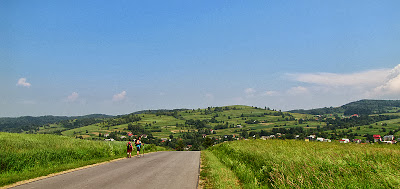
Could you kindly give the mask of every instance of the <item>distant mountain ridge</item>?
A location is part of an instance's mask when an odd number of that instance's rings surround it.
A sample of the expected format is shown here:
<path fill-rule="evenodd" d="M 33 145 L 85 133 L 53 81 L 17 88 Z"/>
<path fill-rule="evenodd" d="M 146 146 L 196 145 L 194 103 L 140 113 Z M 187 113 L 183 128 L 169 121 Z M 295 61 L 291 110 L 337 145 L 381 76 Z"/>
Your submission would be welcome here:
<path fill-rule="evenodd" d="M 149 110 L 143 110 L 134 112 L 131 114 L 144 114 L 148 113 L 153 114 L 165 112 L 183 111 L 189 110 L 191 109 L 180 108 L 182 109 L 165 109 Z"/>
<path fill-rule="evenodd" d="M 72 117 L 64 116 L 51 116 L 51 115 L 35 117 L 31 116 L 26 116 L 11 118 L 13 117 L 8 117 L 0 118 L 0 131 L 3 132 L 18 132 L 30 130 L 43 125 L 57 123 L 62 121 L 79 119 L 100 119 L 111 118 L 115 116 L 113 116 L 102 114 L 89 114 L 91 115 L 79 116 L 70 116 Z"/>
<path fill-rule="evenodd" d="M 117 118 L 128 117 L 132 115 L 141 114 L 169 115 L 178 118 L 177 112 L 189 110 L 181 108 L 183 109 L 177 109 L 169 110 L 165 109 L 153 110 L 145 110 L 134 112 L 130 114 L 124 115 L 113 116 L 102 114 L 93 114 L 82 116 L 50 116 L 52 115 L 36 117 L 27 116 L 12 118 L 8 117 L 0 118 L 0 132 L 20 132 L 34 130 L 41 126 L 50 124 L 61 123 L 65 129 L 80 127 L 86 124 L 98 122 L 108 118 Z M 366 115 L 388 113 L 395 113 L 400 112 L 400 100 L 369 100 L 365 99 L 346 104 L 339 107 L 328 107 L 306 110 L 303 109 L 287 111 L 291 113 L 296 113 L 316 115 L 332 114 L 355 115 L 353 114 Z M 73 120 L 78 120 L 73 123 L 70 122 Z"/>
<path fill-rule="evenodd" d="M 376 114 L 389 113 L 400 112 L 400 100 L 376 100 L 365 99 L 353 102 L 352 102 L 339 107 L 327 107 L 308 110 L 303 109 L 287 111 L 293 113 L 297 113 L 317 115 L 330 114 L 338 114 L 351 115 L 355 114 L 364 115 Z"/>

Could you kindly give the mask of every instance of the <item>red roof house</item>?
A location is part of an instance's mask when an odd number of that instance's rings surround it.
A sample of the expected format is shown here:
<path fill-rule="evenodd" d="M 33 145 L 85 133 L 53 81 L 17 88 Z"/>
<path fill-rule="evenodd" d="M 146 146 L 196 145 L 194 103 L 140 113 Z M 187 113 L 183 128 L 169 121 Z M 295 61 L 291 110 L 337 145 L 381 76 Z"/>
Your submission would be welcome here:
<path fill-rule="evenodd" d="M 382 141 L 381 136 L 379 135 L 373 135 L 374 141 L 375 142 Z"/>

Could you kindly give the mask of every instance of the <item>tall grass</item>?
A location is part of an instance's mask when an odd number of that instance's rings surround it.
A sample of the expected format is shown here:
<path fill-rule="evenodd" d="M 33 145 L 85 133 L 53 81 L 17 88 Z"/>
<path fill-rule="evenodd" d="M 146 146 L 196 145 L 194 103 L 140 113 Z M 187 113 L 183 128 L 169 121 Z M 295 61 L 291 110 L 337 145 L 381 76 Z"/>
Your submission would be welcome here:
<path fill-rule="evenodd" d="M 400 148 L 396 145 L 369 145 L 353 144 L 323 143 L 288 140 L 271 140 L 267 141 L 257 140 L 250 140 L 248 141 L 239 141 L 220 144 L 209 149 L 223 164 L 231 169 L 239 179 L 244 188 L 397 188 L 400 184 Z"/>
<path fill-rule="evenodd" d="M 200 188 L 228 188 L 233 189 L 240 188 L 240 184 L 238 179 L 235 175 L 232 170 L 231 170 L 218 160 L 216 156 L 210 152 L 208 151 L 202 151 L 201 154 L 202 167 L 200 168 L 202 169 L 201 174 L 201 180 L 205 182 L 200 182 Z"/>
<path fill-rule="evenodd" d="M 0 133 L 0 186 L 2 186 L 19 181 L 46 175 L 70 169 L 126 156 L 126 142 L 112 142 L 81 140 L 63 136 L 49 135 L 32 135 L 26 134 Z M 158 151 L 163 150 L 158 147 L 151 145 L 146 145 L 145 151 Z"/>

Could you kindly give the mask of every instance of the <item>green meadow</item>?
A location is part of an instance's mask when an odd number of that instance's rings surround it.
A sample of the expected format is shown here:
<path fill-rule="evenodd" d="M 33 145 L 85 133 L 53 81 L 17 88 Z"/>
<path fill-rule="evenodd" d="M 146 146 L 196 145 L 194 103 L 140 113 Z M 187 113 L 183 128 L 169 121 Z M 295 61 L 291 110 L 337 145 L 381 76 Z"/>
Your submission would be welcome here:
<path fill-rule="evenodd" d="M 204 188 L 398 188 L 400 185 L 400 149 L 398 145 L 372 145 L 309 142 L 290 140 L 249 140 L 245 141 L 226 142 L 212 147 L 202 153 L 202 179 L 206 181 L 202 184 Z"/>
<path fill-rule="evenodd" d="M 0 132 L 0 186 L 11 184 L 20 181 L 38 177 L 66 170 L 119 158 L 126 157 L 126 143 L 117 141 L 109 142 L 100 141 L 82 140 L 64 136 L 36 134 L 22 134 L 6 133 Z M 154 151 L 161 151 L 166 149 L 153 145 L 145 145 L 145 152 Z"/>

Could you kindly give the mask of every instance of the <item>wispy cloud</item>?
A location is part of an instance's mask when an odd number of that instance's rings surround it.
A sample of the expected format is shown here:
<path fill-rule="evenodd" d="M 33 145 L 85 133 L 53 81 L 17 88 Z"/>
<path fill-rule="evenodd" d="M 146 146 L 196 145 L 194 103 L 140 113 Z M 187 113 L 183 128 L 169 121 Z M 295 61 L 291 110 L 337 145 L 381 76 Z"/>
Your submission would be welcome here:
<path fill-rule="evenodd" d="M 372 70 L 361 72 L 346 74 L 324 73 L 313 73 L 287 74 L 287 76 L 297 81 L 307 83 L 320 85 L 327 86 L 333 86 L 337 87 L 344 86 L 376 86 L 380 84 L 385 81 L 386 77 L 390 74 L 391 69 L 379 69 L 377 70 Z"/>
<path fill-rule="evenodd" d="M 69 102 L 73 102 L 77 101 L 78 97 L 79 99 L 79 94 L 77 92 L 73 92 L 72 94 L 67 97 L 67 101 Z"/>
<path fill-rule="evenodd" d="M 260 95 L 263 96 L 275 96 L 279 95 L 279 92 L 277 91 L 265 91 L 265 92 Z"/>
<path fill-rule="evenodd" d="M 306 88 L 302 86 L 296 86 L 298 87 L 293 87 L 288 90 L 287 93 L 287 94 L 292 95 L 303 95 L 309 93 L 309 89 Z"/>
<path fill-rule="evenodd" d="M 361 98 L 400 98 L 400 64 L 392 69 L 379 69 L 345 74 L 323 73 L 288 74 L 285 75 L 296 81 L 306 83 L 310 85 L 307 89 L 310 92 L 338 93 L 346 93 L 351 96 L 358 96 Z M 295 94 L 296 92 L 304 92 L 306 88 L 296 87 L 298 88 L 293 88 L 288 91 L 289 94 Z"/>
<path fill-rule="evenodd" d="M 17 86 L 29 87 L 28 88 L 32 85 L 26 81 L 28 79 L 24 78 L 20 78 L 17 83 Z"/>
<path fill-rule="evenodd" d="M 244 92 L 246 95 L 246 97 L 254 97 L 255 96 L 256 90 L 253 88 L 246 88 L 244 91 Z"/>
<path fill-rule="evenodd" d="M 125 91 L 120 92 L 122 93 L 116 94 L 114 95 L 112 99 L 112 101 L 116 102 L 125 100 L 126 98 L 127 92 Z"/>

